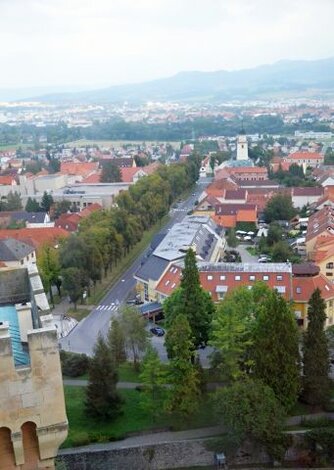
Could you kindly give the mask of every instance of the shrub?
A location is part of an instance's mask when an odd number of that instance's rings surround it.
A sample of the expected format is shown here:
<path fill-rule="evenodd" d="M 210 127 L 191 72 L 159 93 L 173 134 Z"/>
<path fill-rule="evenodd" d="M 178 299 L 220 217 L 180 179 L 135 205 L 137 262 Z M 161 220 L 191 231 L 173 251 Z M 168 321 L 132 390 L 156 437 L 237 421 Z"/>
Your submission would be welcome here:
<path fill-rule="evenodd" d="M 71 353 L 73 352 L 60 351 L 60 357 L 63 375 L 70 377 L 77 377 L 87 373 L 89 365 L 89 358 L 87 355 L 83 354 Z"/>

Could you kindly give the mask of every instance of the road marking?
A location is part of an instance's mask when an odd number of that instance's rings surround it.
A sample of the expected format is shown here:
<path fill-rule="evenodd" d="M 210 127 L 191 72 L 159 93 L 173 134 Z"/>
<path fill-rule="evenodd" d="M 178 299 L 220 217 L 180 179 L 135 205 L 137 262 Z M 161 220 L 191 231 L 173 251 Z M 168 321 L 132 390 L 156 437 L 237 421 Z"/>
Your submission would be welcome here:
<path fill-rule="evenodd" d="M 99 310 L 101 307 L 101 305 L 98 305 L 96 309 L 97 310 Z"/>
<path fill-rule="evenodd" d="M 108 310 L 111 310 L 113 307 L 113 305 L 110 305 L 108 308 Z"/>

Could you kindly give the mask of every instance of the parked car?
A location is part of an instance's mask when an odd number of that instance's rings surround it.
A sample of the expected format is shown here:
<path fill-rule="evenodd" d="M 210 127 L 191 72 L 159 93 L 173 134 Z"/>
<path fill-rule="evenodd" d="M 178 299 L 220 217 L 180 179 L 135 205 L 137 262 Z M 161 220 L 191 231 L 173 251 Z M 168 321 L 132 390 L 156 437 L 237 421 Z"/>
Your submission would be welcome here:
<path fill-rule="evenodd" d="M 163 328 L 159 327 L 152 327 L 151 329 L 150 327 L 150 331 L 153 335 L 160 336 L 158 337 L 164 336 L 165 332 Z"/>
<path fill-rule="evenodd" d="M 126 302 L 126 304 L 131 305 L 135 305 L 137 304 L 137 300 L 135 299 L 128 299 Z"/>

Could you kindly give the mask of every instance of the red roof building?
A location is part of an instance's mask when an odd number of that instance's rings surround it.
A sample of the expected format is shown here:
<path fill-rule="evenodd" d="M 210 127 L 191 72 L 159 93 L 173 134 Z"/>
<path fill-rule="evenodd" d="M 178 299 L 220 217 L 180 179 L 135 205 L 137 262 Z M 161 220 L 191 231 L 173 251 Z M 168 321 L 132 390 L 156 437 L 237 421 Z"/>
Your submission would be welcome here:
<path fill-rule="evenodd" d="M 14 238 L 22 241 L 38 249 L 45 244 L 49 244 L 54 246 L 58 244 L 60 239 L 68 237 L 70 233 L 62 228 L 54 227 L 45 227 L 41 228 L 32 228 L 10 229 L 0 229 L 0 239 L 9 238 Z"/>

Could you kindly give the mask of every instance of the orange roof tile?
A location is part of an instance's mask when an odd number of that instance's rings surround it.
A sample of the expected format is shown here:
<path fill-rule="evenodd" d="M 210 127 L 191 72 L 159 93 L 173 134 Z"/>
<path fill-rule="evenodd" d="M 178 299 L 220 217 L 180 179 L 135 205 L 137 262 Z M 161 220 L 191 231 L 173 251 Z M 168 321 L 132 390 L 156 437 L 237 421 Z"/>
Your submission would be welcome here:
<path fill-rule="evenodd" d="M 98 169 L 98 162 L 85 162 L 81 163 L 71 162 L 62 162 L 61 165 L 60 169 L 60 173 L 68 175 L 73 175 L 85 177 L 89 176 L 92 173 Z"/>
<path fill-rule="evenodd" d="M 324 155 L 314 152 L 297 152 L 290 154 L 287 158 L 291 160 L 306 160 L 304 159 L 311 160 L 324 160 Z"/>
<path fill-rule="evenodd" d="M 320 289 L 322 297 L 326 300 L 329 299 L 334 298 L 334 286 L 321 274 L 316 276 L 304 277 L 303 276 L 299 277 L 297 276 L 292 278 L 293 290 L 293 298 L 295 302 L 308 302 L 313 292 L 316 288 Z"/>
<path fill-rule="evenodd" d="M 44 227 L 42 228 L 33 228 L 9 229 L 0 229 L 0 239 L 13 238 L 24 241 L 29 244 L 37 248 L 38 248 L 45 244 L 54 244 L 59 241 L 59 239 L 66 237 L 69 235 L 67 231 L 61 228 L 55 227 Z"/>

